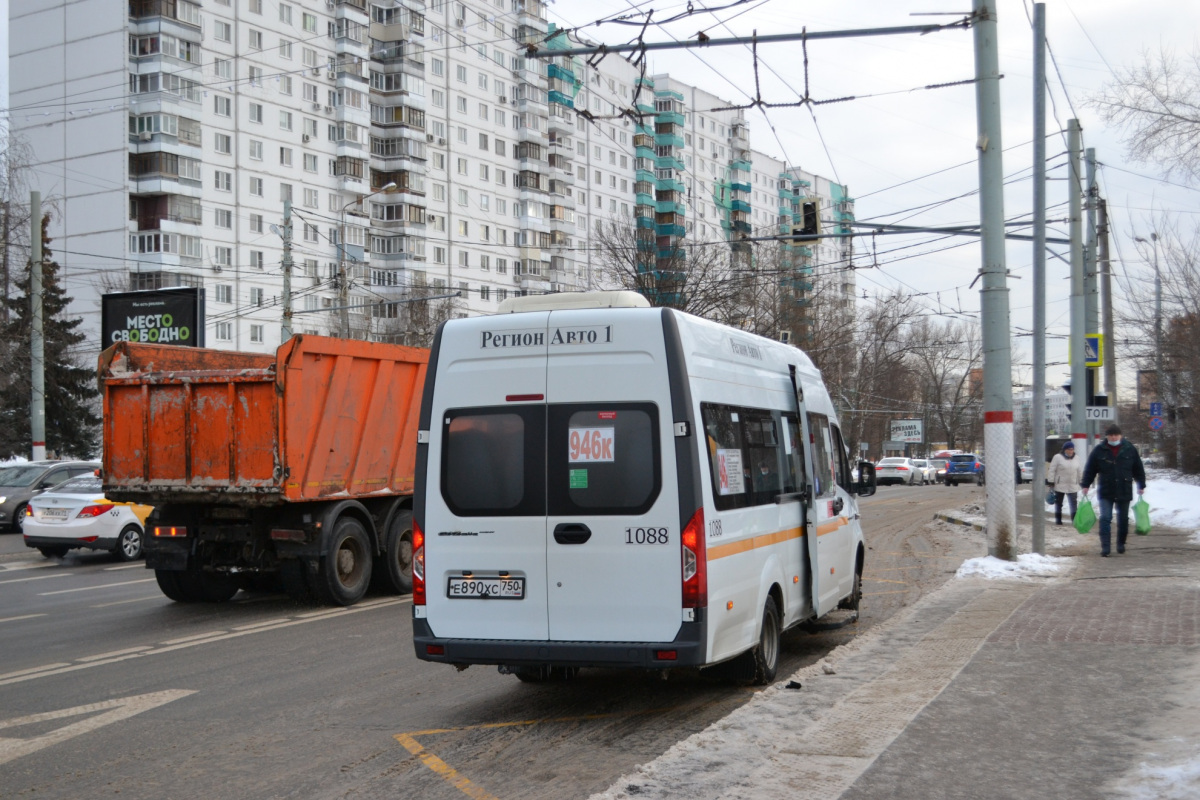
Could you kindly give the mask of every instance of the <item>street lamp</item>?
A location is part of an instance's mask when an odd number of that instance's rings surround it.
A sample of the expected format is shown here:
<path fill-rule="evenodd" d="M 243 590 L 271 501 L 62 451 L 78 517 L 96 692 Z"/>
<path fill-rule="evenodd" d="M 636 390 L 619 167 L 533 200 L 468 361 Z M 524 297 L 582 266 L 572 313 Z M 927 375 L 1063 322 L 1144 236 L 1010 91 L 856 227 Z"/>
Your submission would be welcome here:
<path fill-rule="evenodd" d="M 358 198 L 342 206 L 340 215 L 338 243 L 339 251 L 339 282 L 340 330 L 340 338 L 349 338 L 350 334 L 349 315 L 349 282 L 347 272 L 346 235 L 346 215 L 349 208 L 362 203 L 369 198 L 382 193 L 389 193 L 397 189 L 397 183 L 390 182 L 379 189 Z"/>

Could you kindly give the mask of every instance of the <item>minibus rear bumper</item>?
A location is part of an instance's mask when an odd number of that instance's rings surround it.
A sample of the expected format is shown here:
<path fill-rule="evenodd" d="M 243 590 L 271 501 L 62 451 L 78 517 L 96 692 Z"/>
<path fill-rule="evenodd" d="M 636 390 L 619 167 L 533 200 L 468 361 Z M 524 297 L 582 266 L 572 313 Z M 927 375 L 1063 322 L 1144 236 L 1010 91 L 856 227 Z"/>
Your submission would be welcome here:
<path fill-rule="evenodd" d="M 487 664 L 518 666 L 552 665 L 557 666 L 657 669 L 700 666 L 705 664 L 707 635 L 704 621 L 683 622 L 674 641 L 658 643 L 636 642 L 567 642 L 532 640 L 490 640 L 441 638 L 434 635 L 426 619 L 416 618 L 413 622 L 413 637 L 416 657 L 422 660 L 460 665 Z"/>

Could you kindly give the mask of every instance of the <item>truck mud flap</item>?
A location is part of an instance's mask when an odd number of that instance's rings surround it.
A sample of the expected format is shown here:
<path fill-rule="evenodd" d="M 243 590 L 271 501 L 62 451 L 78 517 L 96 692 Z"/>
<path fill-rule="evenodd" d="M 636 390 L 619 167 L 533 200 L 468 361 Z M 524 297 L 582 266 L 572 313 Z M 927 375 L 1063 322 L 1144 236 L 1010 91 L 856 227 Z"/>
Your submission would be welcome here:
<path fill-rule="evenodd" d="M 148 539 L 145 548 L 145 564 L 148 569 L 179 571 L 187 570 L 189 549 L 184 543 L 172 542 L 156 542 L 152 539 Z"/>

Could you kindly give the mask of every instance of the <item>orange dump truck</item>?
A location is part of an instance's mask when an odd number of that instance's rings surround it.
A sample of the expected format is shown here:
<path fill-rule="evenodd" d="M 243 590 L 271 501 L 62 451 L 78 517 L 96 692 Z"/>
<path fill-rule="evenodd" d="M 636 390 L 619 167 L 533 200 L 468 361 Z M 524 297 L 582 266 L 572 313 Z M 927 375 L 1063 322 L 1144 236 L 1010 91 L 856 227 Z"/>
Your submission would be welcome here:
<path fill-rule="evenodd" d="M 412 523 L 411 506 L 419 410 L 429 351 L 400 346 L 312 336 L 294 336 L 271 355 L 120 342 L 100 354 L 99 375 L 103 390 L 104 486 L 107 497 L 155 506 L 147 527 L 145 557 L 165 595 L 178 602 L 224 601 L 241 589 L 279 582 L 294 598 L 348 606 L 358 601 L 372 582 L 403 593 L 411 590 Z"/>

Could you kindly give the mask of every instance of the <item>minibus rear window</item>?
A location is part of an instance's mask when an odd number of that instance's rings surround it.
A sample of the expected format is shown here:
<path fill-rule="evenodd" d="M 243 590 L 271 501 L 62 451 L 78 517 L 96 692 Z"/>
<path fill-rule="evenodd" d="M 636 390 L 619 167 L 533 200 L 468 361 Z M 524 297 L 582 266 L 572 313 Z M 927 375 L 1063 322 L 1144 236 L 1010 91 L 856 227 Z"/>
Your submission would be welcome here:
<path fill-rule="evenodd" d="M 548 474 L 550 513 L 556 516 L 578 514 L 598 515 L 639 514 L 649 510 L 658 496 L 661 485 L 660 451 L 657 408 L 651 404 L 608 403 L 597 405 L 562 404 L 550 406 Z"/>
<path fill-rule="evenodd" d="M 544 406 L 534 406 L 453 410 L 445 414 L 441 482 L 442 495 L 451 511 L 458 516 L 539 516 L 545 514 L 544 475 Z"/>

